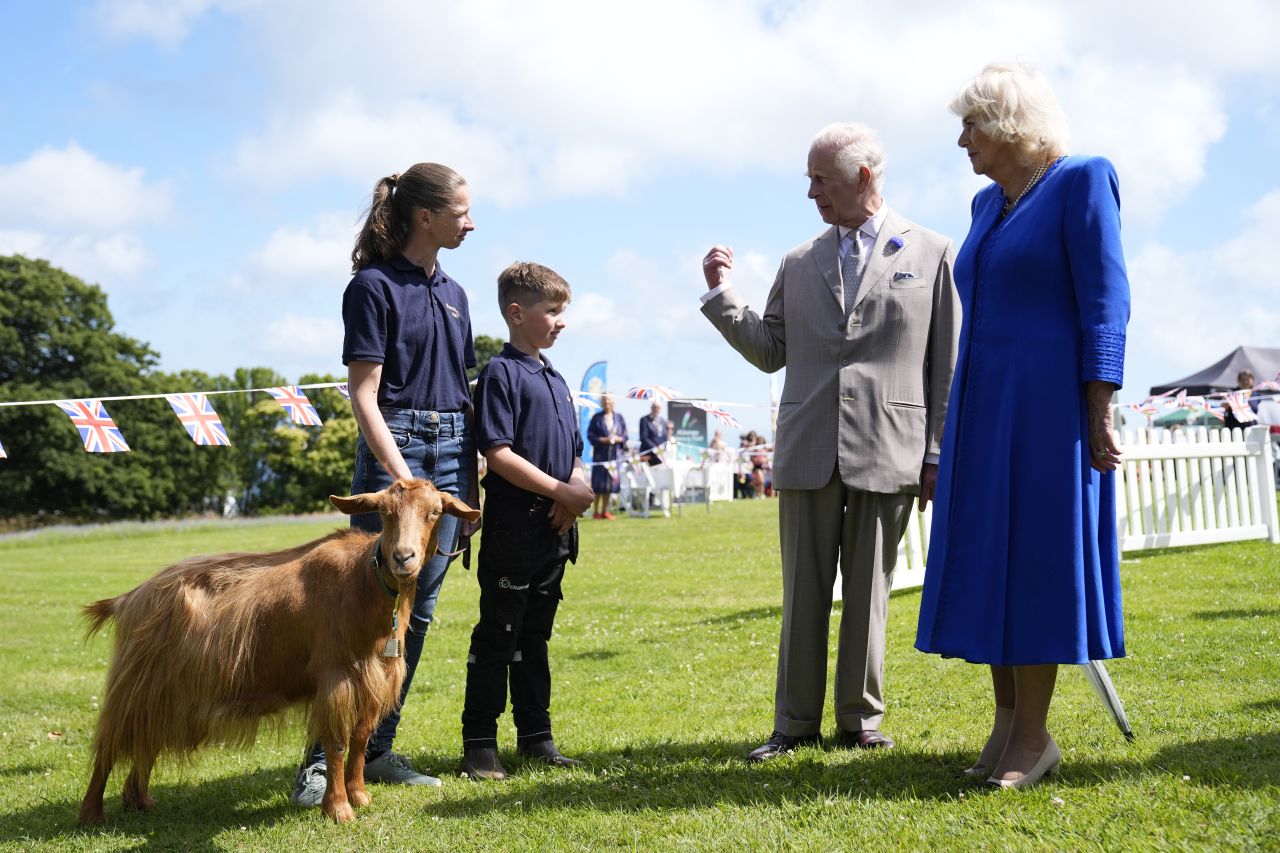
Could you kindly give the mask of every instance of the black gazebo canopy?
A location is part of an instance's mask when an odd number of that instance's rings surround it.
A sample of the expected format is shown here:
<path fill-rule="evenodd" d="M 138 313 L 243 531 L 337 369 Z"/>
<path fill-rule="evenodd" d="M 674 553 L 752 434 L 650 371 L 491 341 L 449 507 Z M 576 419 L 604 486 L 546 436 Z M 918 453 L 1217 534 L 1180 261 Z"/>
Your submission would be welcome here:
<path fill-rule="evenodd" d="M 1237 374 L 1244 370 L 1252 371 L 1256 382 L 1275 379 L 1280 372 L 1280 348 L 1270 348 L 1241 346 L 1213 364 L 1184 378 L 1154 386 L 1150 390 L 1151 395 L 1163 394 L 1179 389 L 1186 389 L 1188 394 L 1199 395 L 1237 389 Z"/>

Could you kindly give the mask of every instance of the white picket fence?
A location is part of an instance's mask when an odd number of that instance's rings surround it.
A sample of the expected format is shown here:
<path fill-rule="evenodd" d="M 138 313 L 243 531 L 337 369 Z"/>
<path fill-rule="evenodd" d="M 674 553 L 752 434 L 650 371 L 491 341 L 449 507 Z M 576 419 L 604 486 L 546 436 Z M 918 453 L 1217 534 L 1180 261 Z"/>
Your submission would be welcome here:
<path fill-rule="evenodd" d="M 1275 456 L 1266 427 L 1255 427 L 1245 431 L 1197 427 L 1174 431 L 1163 429 L 1127 430 L 1121 433 L 1122 465 L 1116 480 L 1118 531 L 1121 551 L 1261 539 L 1280 544 L 1280 520 L 1277 516 Z M 893 589 L 907 589 L 923 584 L 933 504 L 923 513 L 914 508 L 899 549 Z"/>

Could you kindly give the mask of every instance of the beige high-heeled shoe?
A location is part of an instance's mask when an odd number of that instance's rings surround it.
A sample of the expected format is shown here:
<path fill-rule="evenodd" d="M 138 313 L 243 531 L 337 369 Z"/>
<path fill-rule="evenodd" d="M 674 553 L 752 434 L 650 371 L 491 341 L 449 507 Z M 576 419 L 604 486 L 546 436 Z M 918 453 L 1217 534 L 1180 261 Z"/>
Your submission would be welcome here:
<path fill-rule="evenodd" d="M 988 778 L 987 783 L 994 787 L 1004 789 L 1021 789 L 1030 787 L 1038 783 L 1048 776 L 1057 772 L 1061 762 L 1061 752 L 1052 738 L 1031 770 L 1016 780 L 999 780 L 993 777 Z"/>

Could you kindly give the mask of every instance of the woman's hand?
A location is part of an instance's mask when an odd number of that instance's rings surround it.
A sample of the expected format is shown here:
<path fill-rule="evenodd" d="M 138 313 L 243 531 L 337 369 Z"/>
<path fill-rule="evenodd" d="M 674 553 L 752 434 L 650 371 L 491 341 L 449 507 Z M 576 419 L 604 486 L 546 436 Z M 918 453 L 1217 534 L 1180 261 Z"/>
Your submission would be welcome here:
<path fill-rule="evenodd" d="M 1090 459 L 1091 466 L 1096 470 L 1104 473 L 1116 470 L 1121 460 L 1121 453 L 1113 431 L 1113 417 L 1111 400 L 1117 385 L 1103 381 L 1090 381 L 1085 383 L 1085 398 L 1088 420 Z"/>

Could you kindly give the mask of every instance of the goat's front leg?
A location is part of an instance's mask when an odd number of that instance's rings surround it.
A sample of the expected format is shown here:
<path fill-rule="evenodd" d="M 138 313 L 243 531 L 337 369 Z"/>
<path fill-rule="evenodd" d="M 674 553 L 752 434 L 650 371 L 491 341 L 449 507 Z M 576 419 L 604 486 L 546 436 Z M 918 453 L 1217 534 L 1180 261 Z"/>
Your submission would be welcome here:
<path fill-rule="evenodd" d="M 327 764 L 326 790 L 321 803 L 322 810 L 337 823 L 347 823 L 355 820 L 355 815 L 352 807 L 348 800 L 345 782 L 344 766 L 346 745 L 346 738 L 326 737 L 324 742 Z"/>
<path fill-rule="evenodd" d="M 364 715 L 358 722 L 352 734 L 348 759 L 346 764 L 345 783 L 348 799 L 354 807 L 362 807 L 371 804 L 371 797 L 366 789 L 363 774 L 364 770 L 367 746 L 375 717 Z"/>

